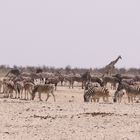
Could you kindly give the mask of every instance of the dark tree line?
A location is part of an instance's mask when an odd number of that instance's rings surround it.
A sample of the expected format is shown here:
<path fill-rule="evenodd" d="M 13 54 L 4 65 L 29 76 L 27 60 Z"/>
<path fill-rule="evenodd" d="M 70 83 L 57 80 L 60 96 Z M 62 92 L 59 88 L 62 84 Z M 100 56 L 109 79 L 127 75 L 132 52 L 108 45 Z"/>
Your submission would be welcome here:
<path fill-rule="evenodd" d="M 96 73 L 97 74 L 103 74 L 104 72 L 104 68 L 77 68 L 79 67 L 73 68 L 69 65 L 64 68 L 49 67 L 47 66 L 25 66 L 27 67 L 18 66 L 14 65 L 12 68 L 8 66 L 4 65 L 0 65 L 0 74 L 4 74 L 3 75 L 7 73 L 12 69 L 19 69 L 19 71 L 30 72 L 38 73 L 45 72 L 52 72 L 52 73 L 60 71 L 58 72 L 60 72 L 68 74 L 70 73 L 77 74 L 82 74 L 88 71 L 94 74 Z M 114 71 L 114 73 L 125 74 L 127 74 L 140 75 L 140 68 L 128 68 L 130 69 L 123 68 L 119 68 L 121 69 L 116 68 Z"/>

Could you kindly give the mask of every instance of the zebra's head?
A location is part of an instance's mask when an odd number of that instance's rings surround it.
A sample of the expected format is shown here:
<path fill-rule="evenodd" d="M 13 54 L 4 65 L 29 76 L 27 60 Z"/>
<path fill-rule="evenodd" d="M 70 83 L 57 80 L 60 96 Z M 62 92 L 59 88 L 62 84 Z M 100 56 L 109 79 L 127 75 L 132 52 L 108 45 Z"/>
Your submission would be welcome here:
<path fill-rule="evenodd" d="M 83 97 L 84 97 L 84 102 L 89 102 L 89 96 L 88 96 L 86 91 L 87 91 L 86 89 Z"/>
<path fill-rule="evenodd" d="M 100 78 L 100 83 L 99 83 L 102 88 L 104 86 L 104 82 L 103 79 Z"/>
<path fill-rule="evenodd" d="M 89 102 L 89 100 L 88 96 L 84 95 L 84 102 Z"/>
<path fill-rule="evenodd" d="M 92 85 L 92 84 L 89 80 L 85 85 L 85 90 L 88 90 Z"/>

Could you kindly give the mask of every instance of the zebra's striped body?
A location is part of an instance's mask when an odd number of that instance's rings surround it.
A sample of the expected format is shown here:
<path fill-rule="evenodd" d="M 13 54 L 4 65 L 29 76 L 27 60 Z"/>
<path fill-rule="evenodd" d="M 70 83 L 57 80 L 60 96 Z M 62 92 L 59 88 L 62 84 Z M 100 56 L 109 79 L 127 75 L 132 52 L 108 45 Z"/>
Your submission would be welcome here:
<path fill-rule="evenodd" d="M 103 79 L 104 86 L 107 87 L 107 83 L 110 83 L 111 84 L 111 88 L 113 89 L 117 89 L 116 88 L 117 83 L 119 83 L 119 79 L 116 77 L 108 76 L 104 76 Z"/>
<path fill-rule="evenodd" d="M 40 93 L 39 94 L 39 98 L 41 102 L 42 101 L 41 96 L 42 93 L 46 93 L 47 95 L 46 101 L 47 101 L 50 95 L 50 92 L 53 96 L 55 102 L 54 89 L 54 88 L 53 84 L 45 84 L 43 85 L 36 85 L 33 90 L 31 96 L 32 94 L 32 100 L 34 100 L 36 92 Z"/>
<path fill-rule="evenodd" d="M 103 99 L 103 101 L 108 101 L 109 94 L 109 90 L 107 88 L 103 87 L 96 87 L 93 86 L 89 87 L 89 89 L 85 90 L 84 96 L 84 100 L 85 102 L 89 102 L 90 98 L 94 100 L 95 101 L 99 102 L 100 97 L 104 98 Z"/>

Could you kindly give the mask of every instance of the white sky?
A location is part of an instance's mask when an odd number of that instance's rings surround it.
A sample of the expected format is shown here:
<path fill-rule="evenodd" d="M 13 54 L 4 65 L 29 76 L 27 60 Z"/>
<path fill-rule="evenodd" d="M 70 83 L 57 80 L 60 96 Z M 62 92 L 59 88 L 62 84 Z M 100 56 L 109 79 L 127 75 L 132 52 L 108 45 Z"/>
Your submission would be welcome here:
<path fill-rule="evenodd" d="M 63 67 L 70 65 L 73 67 L 84 67 L 89 68 L 102 67 L 109 63 L 110 61 L 115 59 L 119 54 L 124 58 L 117 63 L 116 67 L 123 67 L 127 68 L 132 67 L 140 68 L 139 59 L 140 61 L 140 0 L 21 0 L 0 0 L 0 51 L 1 49 L 0 58 L 0 64 L 17 65 L 21 65 L 25 66 L 30 65 L 39 66 L 44 65 L 48 66 Z"/>

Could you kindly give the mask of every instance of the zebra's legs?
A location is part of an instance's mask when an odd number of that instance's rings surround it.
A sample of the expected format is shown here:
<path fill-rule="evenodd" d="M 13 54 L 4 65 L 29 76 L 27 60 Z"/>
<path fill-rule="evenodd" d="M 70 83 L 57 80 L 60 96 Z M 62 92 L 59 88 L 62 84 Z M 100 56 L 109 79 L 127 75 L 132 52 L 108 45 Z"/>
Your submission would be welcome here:
<path fill-rule="evenodd" d="M 55 96 L 52 90 L 51 94 L 53 95 L 54 101 L 55 103 L 56 99 L 55 101 Z"/>
<path fill-rule="evenodd" d="M 106 102 L 108 102 L 108 97 L 104 98 L 106 97 L 103 97 L 103 101 Z"/>
<path fill-rule="evenodd" d="M 27 96 L 28 94 L 27 99 L 31 100 L 32 94 L 32 90 L 31 89 L 29 90 Z"/>
<path fill-rule="evenodd" d="M 6 98 L 12 98 L 13 96 L 13 91 L 9 89 L 10 90 L 5 91 L 8 92 L 6 94 Z"/>
<path fill-rule="evenodd" d="M 25 95 L 24 99 L 26 100 L 28 98 L 28 94 L 26 89 L 25 91 Z"/>
<path fill-rule="evenodd" d="M 55 83 L 55 92 L 57 89 L 57 83 Z"/>
<path fill-rule="evenodd" d="M 121 103 L 121 97 L 118 97 L 118 102 Z"/>
<path fill-rule="evenodd" d="M 42 101 L 41 97 L 41 93 L 39 91 L 39 100 Z"/>
<path fill-rule="evenodd" d="M 23 90 L 20 91 L 21 96 L 21 100 L 23 97 Z"/>
<path fill-rule="evenodd" d="M 72 81 L 72 90 L 74 87 L 74 81 Z"/>
<path fill-rule="evenodd" d="M 9 93 L 9 97 L 12 98 L 13 96 L 11 90 Z"/>
<path fill-rule="evenodd" d="M 27 93 L 27 98 L 25 99 L 29 100 L 29 90 Z"/>
<path fill-rule="evenodd" d="M 50 95 L 47 93 L 47 94 L 46 103 Z"/>
<path fill-rule="evenodd" d="M 100 98 L 96 98 L 95 101 L 95 102 L 99 102 Z"/>
<path fill-rule="evenodd" d="M 92 101 L 96 102 L 99 102 L 99 98 L 95 97 L 92 97 L 91 99 L 91 103 Z"/>
<path fill-rule="evenodd" d="M 15 95 L 15 99 L 18 98 L 18 92 L 16 90 Z"/>
<path fill-rule="evenodd" d="M 20 91 L 18 89 L 17 93 L 18 91 L 18 98 L 20 98 Z"/>
<path fill-rule="evenodd" d="M 133 104 L 133 97 L 131 97 L 131 101 Z"/>
<path fill-rule="evenodd" d="M 130 103 L 130 97 L 128 95 L 128 103 Z"/>
<path fill-rule="evenodd" d="M 82 88 L 83 90 L 86 84 L 86 82 L 84 81 L 82 81 Z"/>

